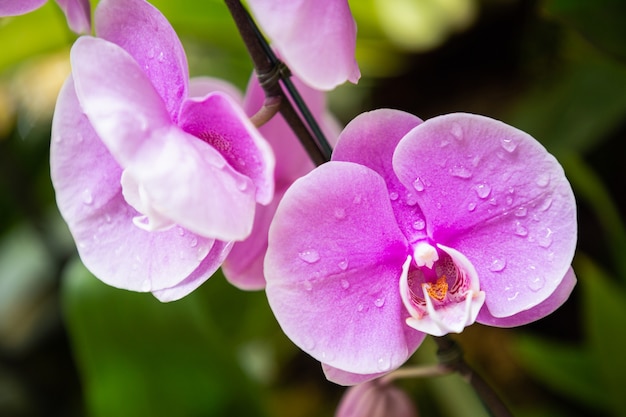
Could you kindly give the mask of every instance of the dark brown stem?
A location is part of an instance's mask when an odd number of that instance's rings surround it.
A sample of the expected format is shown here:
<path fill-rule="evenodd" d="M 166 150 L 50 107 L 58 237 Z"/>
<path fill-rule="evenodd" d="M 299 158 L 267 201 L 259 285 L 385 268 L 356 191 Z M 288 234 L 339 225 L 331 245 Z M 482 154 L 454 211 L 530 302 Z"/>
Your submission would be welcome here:
<path fill-rule="evenodd" d="M 294 133 L 298 138 L 314 163 L 319 166 L 330 159 L 330 152 L 319 145 L 320 139 L 316 139 L 301 119 L 284 92 L 279 81 L 288 80 L 288 70 L 281 62 L 277 60 L 264 40 L 254 22 L 239 0 L 224 0 L 238 29 L 251 58 L 261 85 L 268 100 L 277 97 L 281 97 L 279 111 Z M 300 112 L 305 117 L 311 113 L 304 107 Z M 318 125 L 309 123 L 312 131 L 319 130 Z M 299 106 L 304 102 L 298 103 L 299 97 L 294 97 L 294 101 Z M 321 143 L 327 143 L 322 135 Z"/>
<path fill-rule="evenodd" d="M 441 365 L 459 373 L 473 388 L 492 417 L 513 417 L 510 411 L 490 385 L 465 362 L 463 358 L 463 353 L 458 344 L 447 336 L 441 337 L 433 337 L 438 346 L 437 356 Z"/>

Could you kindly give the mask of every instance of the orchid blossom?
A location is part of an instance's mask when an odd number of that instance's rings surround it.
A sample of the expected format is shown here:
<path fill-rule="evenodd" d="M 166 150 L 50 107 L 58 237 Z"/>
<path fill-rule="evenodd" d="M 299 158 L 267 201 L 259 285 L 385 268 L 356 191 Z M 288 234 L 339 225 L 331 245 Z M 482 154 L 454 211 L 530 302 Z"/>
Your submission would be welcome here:
<path fill-rule="evenodd" d="M 471 114 L 452 114 L 436 117 L 424 122 L 412 115 L 394 110 L 378 110 L 360 115 L 342 131 L 331 161 L 295 182 L 282 199 L 270 229 L 265 269 L 269 304 L 286 335 L 304 350 L 322 363 L 328 379 L 348 386 L 371 379 L 401 366 L 429 333 L 436 336 L 459 332 L 474 322 L 504 327 L 521 325 L 542 318 L 556 309 L 567 299 L 576 281 L 571 265 L 576 243 L 576 206 L 572 191 L 559 163 L 531 136 L 499 121 Z"/>
<path fill-rule="evenodd" d="M 89 0 L 55 0 L 65 14 L 70 28 L 77 33 L 89 33 L 91 29 L 91 9 Z M 33 11 L 43 6 L 47 0 L 0 0 L 0 17 L 5 16 L 13 16 L 22 15 Z"/>
<path fill-rule="evenodd" d="M 188 73 L 185 53 L 172 27 L 158 10 L 142 0 L 102 0 L 95 11 L 96 37 L 81 37 L 71 50 L 72 74 L 65 84 L 59 96 L 53 122 L 51 154 L 51 173 L 59 208 L 71 231 L 83 263 L 102 281 L 116 287 L 151 293 L 163 301 L 181 298 L 196 288 L 216 271 L 232 247 L 232 242 L 245 239 L 252 230 L 256 203 L 267 204 L 272 200 L 274 157 L 269 145 L 252 125 L 242 109 L 226 94 L 217 92 L 194 98 L 188 98 Z"/>
<path fill-rule="evenodd" d="M 258 23 L 271 40 L 274 47 L 293 73 L 297 75 L 303 82 L 316 89 L 323 90 L 330 90 L 347 81 L 356 83 L 361 75 L 355 58 L 356 40 L 356 25 L 351 13 L 347 0 L 249 0 L 248 4 Z"/>
<path fill-rule="evenodd" d="M 384 383 L 379 380 L 375 380 L 353 386 L 347 389 L 342 398 L 334 417 L 417 417 L 418 413 L 412 401 L 407 394 L 407 393 L 390 383 Z"/>

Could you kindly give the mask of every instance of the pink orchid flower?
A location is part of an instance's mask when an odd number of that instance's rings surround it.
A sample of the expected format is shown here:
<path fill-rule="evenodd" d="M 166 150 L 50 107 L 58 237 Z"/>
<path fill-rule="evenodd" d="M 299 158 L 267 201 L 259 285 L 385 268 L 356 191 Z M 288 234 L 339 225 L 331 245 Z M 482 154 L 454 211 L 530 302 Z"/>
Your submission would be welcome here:
<path fill-rule="evenodd" d="M 335 417 L 417 417 L 418 415 L 416 408 L 406 392 L 389 383 L 383 383 L 379 380 L 375 380 L 353 386 L 347 389 L 343 396 L 336 412 Z"/>
<path fill-rule="evenodd" d="M 270 146 L 252 125 L 242 109 L 226 94 L 215 92 L 200 98 L 188 98 L 188 73 L 185 53 L 172 27 L 158 10 L 142 0 L 102 0 L 96 9 L 95 20 L 98 38 L 81 37 L 71 50 L 72 74 L 63 87 L 58 99 L 52 127 L 51 174 L 59 208 L 76 242 L 81 259 L 93 274 L 109 285 L 136 291 L 151 292 L 162 301 L 176 300 L 190 293 L 215 272 L 232 247 L 232 242 L 245 239 L 252 230 L 256 203 L 267 204 L 272 200 L 274 159 Z"/>
<path fill-rule="evenodd" d="M 330 90 L 347 81 L 356 83 L 361 75 L 355 58 L 356 40 L 356 25 L 351 13 L 347 0 L 251 0 L 247 3 L 259 24 L 271 40 L 274 47 L 294 74 L 311 87 L 321 90 Z"/>
<path fill-rule="evenodd" d="M 89 0 L 55 0 L 65 14 L 70 28 L 77 33 L 89 33 L 91 30 L 91 10 Z M 14 16 L 26 14 L 43 6 L 47 0 L 0 0 L 0 17 L 7 16 Z"/>
<path fill-rule="evenodd" d="M 560 165 L 537 141 L 525 133 L 496 120 L 469 114 L 449 114 L 423 122 L 413 115 L 393 110 L 378 110 L 357 116 L 342 132 L 331 161 L 295 182 L 282 199 L 270 230 L 265 270 L 269 303 L 285 333 L 301 348 L 322 363 L 329 380 L 348 385 L 369 380 L 399 367 L 416 350 L 426 334 L 439 336 L 452 332 L 458 333 L 474 322 L 503 327 L 522 325 L 543 317 L 555 310 L 567 299 L 576 281 L 571 265 L 576 243 L 576 207 L 573 193 Z"/>

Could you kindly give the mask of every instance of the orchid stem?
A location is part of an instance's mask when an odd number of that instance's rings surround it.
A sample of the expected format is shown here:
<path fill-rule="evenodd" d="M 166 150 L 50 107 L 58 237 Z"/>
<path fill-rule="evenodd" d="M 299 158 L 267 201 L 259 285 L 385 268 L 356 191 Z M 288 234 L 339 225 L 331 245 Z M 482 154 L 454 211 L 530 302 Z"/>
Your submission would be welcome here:
<path fill-rule="evenodd" d="M 458 344 L 447 336 L 433 337 L 438 346 L 437 355 L 440 365 L 445 367 L 452 371 L 456 371 L 470 384 L 481 400 L 486 409 L 492 417 L 512 417 L 512 414 L 497 394 L 487 382 L 468 365 L 463 358 L 463 353 Z"/>
<path fill-rule="evenodd" d="M 239 0 L 224 0 L 228 8 L 251 58 L 260 83 L 266 95 L 266 102 L 276 97 L 281 97 L 279 111 L 294 133 L 298 138 L 314 163 L 320 165 L 330 160 L 332 150 L 318 125 L 290 79 L 290 73 L 287 67 L 276 57 L 248 12 L 243 6 Z M 297 112 L 283 90 L 280 81 L 284 85 L 298 110 Z M 306 125 L 300 116 L 304 118 Z"/>

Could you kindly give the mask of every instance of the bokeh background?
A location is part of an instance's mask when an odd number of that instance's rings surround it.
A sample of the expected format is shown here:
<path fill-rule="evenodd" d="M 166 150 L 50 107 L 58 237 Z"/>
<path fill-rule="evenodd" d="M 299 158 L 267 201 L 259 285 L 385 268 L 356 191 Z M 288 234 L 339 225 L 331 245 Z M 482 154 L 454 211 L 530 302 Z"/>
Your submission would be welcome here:
<path fill-rule="evenodd" d="M 521 329 L 494 329 L 475 324 L 456 337 L 465 350 L 467 360 L 493 384 L 517 416 L 626 416 L 626 235 L 623 218 L 626 213 L 626 1 L 613 0 L 356 0 L 350 2 L 359 30 L 357 57 L 364 75 L 358 85 L 344 85 L 328 95 L 329 106 L 342 124 L 364 111 L 382 107 L 398 108 L 425 118 L 455 111 L 475 112 L 503 120 L 534 135 L 561 161 L 578 201 L 579 239 L 574 265 L 579 281 L 569 301 L 553 315 Z M 326 381 L 317 362 L 298 350 L 279 330 L 262 292 L 242 292 L 228 285 L 219 273 L 186 299 L 161 305 L 149 294 L 136 294 L 108 287 L 85 271 L 56 208 L 49 173 L 50 124 L 57 92 L 69 71 L 69 49 L 76 36 L 67 29 L 63 13 L 53 1 L 30 15 L 0 19 L 0 417 L 52 416 L 233 416 L 290 417 L 332 416 L 345 389 Z M 252 67 L 224 4 L 218 0 L 154 0 L 178 32 L 187 51 L 191 74 L 223 77 L 244 89 Z M 400 381 L 424 416 L 447 417 L 487 416 L 474 394 L 458 376 Z M 409 362 L 434 364 L 434 343 L 428 339 Z"/>

